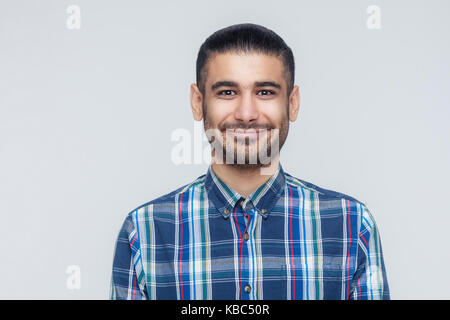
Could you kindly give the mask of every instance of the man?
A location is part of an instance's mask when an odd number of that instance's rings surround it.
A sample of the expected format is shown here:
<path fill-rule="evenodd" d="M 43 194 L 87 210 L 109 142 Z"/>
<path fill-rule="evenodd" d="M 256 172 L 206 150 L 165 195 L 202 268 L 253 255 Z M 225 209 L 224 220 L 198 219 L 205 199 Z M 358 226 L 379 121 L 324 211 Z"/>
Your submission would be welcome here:
<path fill-rule="evenodd" d="M 294 58 L 291 50 L 278 35 L 264 27 L 252 24 L 239 24 L 217 31 L 202 44 L 197 59 L 197 83 L 191 85 L 191 105 L 195 121 L 203 120 L 212 148 L 212 161 L 206 173 L 191 183 L 138 207 L 127 215 L 120 231 L 116 245 L 112 272 L 110 299 L 380 299 L 390 299 L 379 232 L 373 217 L 365 205 L 352 197 L 318 187 L 284 172 L 279 159 L 279 153 L 287 137 L 290 120 L 295 122 L 299 109 L 299 87 L 294 85 Z"/>

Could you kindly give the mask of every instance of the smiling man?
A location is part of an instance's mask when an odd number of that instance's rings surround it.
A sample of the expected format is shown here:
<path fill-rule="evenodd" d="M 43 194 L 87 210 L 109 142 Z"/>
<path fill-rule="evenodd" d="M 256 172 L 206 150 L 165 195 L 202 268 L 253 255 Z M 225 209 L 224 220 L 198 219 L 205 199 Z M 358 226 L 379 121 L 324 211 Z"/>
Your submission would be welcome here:
<path fill-rule="evenodd" d="M 390 298 L 379 232 L 372 214 L 362 202 L 344 194 L 324 189 L 297 178 L 284 171 L 280 162 L 280 151 L 288 135 L 289 123 L 297 119 L 300 101 L 299 87 L 294 84 L 295 65 L 292 51 L 276 33 L 264 27 L 253 24 L 238 24 L 215 32 L 201 45 L 197 60 L 197 83 L 191 85 L 191 104 L 194 120 L 203 121 L 206 134 L 212 146 L 212 161 L 206 173 L 190 183 L 134 209 L 126 217 L 118 236 L 115 249 L 110 291 L 110 299 L 383 299 Z"/>

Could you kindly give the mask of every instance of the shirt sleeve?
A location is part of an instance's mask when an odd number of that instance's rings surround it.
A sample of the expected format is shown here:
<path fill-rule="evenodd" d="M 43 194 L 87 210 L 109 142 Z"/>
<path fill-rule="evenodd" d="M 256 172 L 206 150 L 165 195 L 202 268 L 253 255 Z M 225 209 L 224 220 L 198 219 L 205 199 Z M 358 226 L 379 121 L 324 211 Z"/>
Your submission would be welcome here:
<path fill-rule="evenodd" d="M 131 213 L 126 218 L 121 228 L 116 242 L 114 254 L 109 296 L 110 300 L 144 300 L 148 299 L 146 287 L 144 279 L 145 279 L 142 267 L 139 233 L 135 226 Z"/>
<path fill-rule="evenodd" d="M 358 266 L 352 281 L 352 286 L 349 297 L 350 300 L 390 300 L 390 295 L 383 255 L 380 234 L 374 219 L 372 215 L 365 205 L 360 204 L 361 214 L 360 228 L 358 240 Z"/>

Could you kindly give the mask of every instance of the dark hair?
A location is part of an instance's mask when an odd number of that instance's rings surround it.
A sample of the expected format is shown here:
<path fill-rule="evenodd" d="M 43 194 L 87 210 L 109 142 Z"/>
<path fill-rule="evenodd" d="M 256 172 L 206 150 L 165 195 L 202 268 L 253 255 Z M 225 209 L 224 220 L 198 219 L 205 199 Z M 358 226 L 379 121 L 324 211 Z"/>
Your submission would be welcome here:
<path fill-rule="evenodd" d="M 292 90 L 294 85 L 295 64 L 292 50 L 289 48 L 281 37 L 271 30 L 263 26 L 250 23 L 243 23 L 230 26 L 219 30 L 209 36 L 201 46 L 197 57 L 196 68 L 196 81 L 201 93 L 205 96 L 205 85 L 207 73 L 206 64 L 213 54 L 231 52 L 242 52 L 246 53 L 253 52 L 262 53 L 270 55 L 274 55 L 281 58 L 284 65 L 284 73 L 287 85 L 287 91 L 288 97 Z"/>

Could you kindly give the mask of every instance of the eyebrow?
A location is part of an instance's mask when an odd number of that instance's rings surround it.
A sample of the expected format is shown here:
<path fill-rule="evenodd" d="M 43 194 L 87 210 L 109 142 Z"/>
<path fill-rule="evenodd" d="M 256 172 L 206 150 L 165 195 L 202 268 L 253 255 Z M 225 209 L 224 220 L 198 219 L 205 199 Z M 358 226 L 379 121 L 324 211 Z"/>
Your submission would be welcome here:
<path fill-rule="evenodd" d="M 213 91 L 220 87 L 239 87 L 238 83 L 237 83 L 233 81 L 217 81 L 219 82 L 215 82 L 211 87 L 212 92 Z M 254 83 L 255 87 L 273 87 L 279 89 L 281 89 L 281 85 L 276 82 L 272 81 L 259 81 L 261 82 L 256 82 Z"/>

